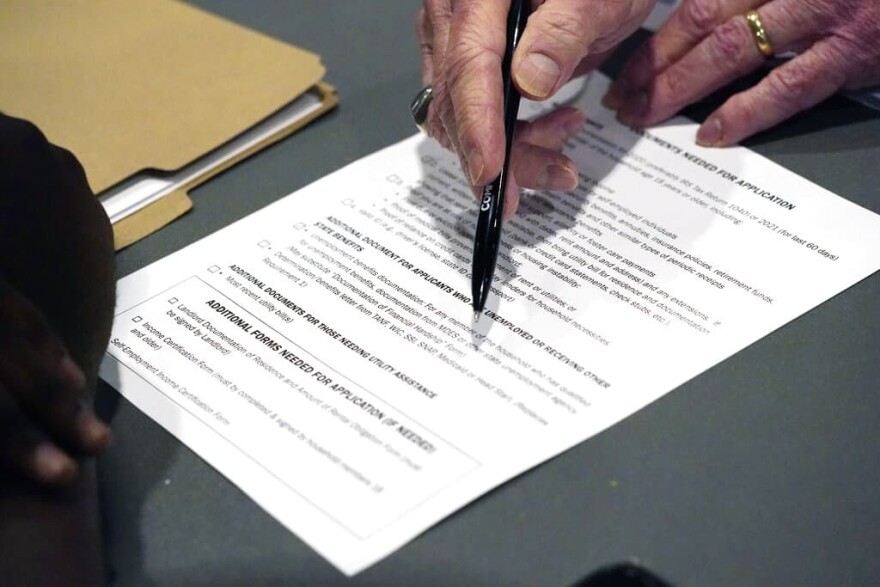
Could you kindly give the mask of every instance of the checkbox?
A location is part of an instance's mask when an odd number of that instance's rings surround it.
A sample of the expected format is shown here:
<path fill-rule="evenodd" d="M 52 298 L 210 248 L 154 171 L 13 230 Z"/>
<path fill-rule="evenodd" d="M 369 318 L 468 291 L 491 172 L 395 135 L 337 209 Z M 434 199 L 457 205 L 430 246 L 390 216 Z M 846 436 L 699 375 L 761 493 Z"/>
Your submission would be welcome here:
<path fill-rule="evenodd" d="M 178 298 L 177 297 L 173 297 L 168 300 L 168 301 L 170 304 L 174 304 L 178 302 Z"/>
<path fill-rule="evenodd" d="M 265 248 L 269 246 L 271 241 L 263 240 L 259 242 L 258 245 L 261 248 Z"/>
<path fill-rule="evenodd" d="M 208 268 L 208 272 L 213 273 L 217 273 L 215 272 L 219 271 L 220 267 L 216 265 L 213 265 Z"/>
<path fill-rule="evenodd" d="M 133 317 L 132 320 L 133 322 L 138 323 L 142 321 L 142 317 L 138 315 L 138 316 Z"/>
<path fill-rule="evenodd" d="M 305 228 L 307 226 L 306 223 L 300 222 L 297 223 L 292 226 L 297 230 L 301 230 Z"/>

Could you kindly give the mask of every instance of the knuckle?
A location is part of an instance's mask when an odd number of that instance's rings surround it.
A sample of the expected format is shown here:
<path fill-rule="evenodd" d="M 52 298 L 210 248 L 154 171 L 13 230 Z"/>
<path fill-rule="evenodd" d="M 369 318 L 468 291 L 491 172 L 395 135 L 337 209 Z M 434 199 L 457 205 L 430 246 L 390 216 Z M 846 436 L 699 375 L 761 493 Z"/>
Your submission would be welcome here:
<path fill-rule="evenodd" d="M 452 15 L 451 8 L 448 0 L 425 0 L 422 10 L 424 14 L 422 21 L 424 29 L 434 35 L 441 35 L 445 36 L 448 32 Z"/>
<path fill-rule="evenodd" d="M 521 120 L 517 121 L 514 137 L 514 146 L 525 144 L 534 143 L 539 133 L 543 121 L 541 118 L 534 121 Z"/>
<path fill-rule="evenodd" d="M 481 59 L 485 55 L 481 47 L 471 42 L 467 38 L 463 38 L 456 41 L 448 47 L 445 68 L 446 77 L 452 83 L 457 83 L 463 79 L 468 80 L 472 71 L 475 73 L 481 69 L 480 64 Z"/>
<path fill-rule="evenodd" d="M 776 103 L 782 106 L 790 106 L 795 108 L 799 111 L 807 107 L 804 98 L 810 94 L 809 90 L 812 84 L 812 76 L 805 66 L 801 64 L 796 60 L 792 60 L 787 66 L 775 69 L 768 77 L 769 90 L 772 98 Z"/>
<path fill-rule="evenodd" d="M 568 52 L 574 52 L 581 53 L 585 50 L 591 30 L 582 20 L 575 18 L 569 13 L 558 10 L 548 10 L 541 21 L 541 28 L 539 32 L 542 38 L 552 42 L 553 46 Z"/>
<path fill-rule="evenodd" d="M 720 3 L 716 0 L 691 0 L 683 3 L 681 7 L 681 17 L 686 28 L 696 34 L 705 33 L 711 30 L 718 24 L 719 16 L 719 7 Z"/>
<path fill-rule="evenodd" d="M 419 49 L 420 53 L 423 57 L 428 59 L 433 57 L 434 51 L 433 45 L 430 41 L 426 39 L 422 39 L 419 43 Z"/>
<path fill-rule="evenodd" d="M 681 68 L 675 67 L 670 68 L 657 78 L 658 87 L 654 94 L 664 97 L 667 101 L 677 101 L 683 96 L 688 93 L 691 80 Z"/>
<path fill-rule="evenodd" d="M 841 68 L 834 71 L 842 71 L 846 70 L 868 72 L 880 72 L 880 26 L 876 22 L 870 24 L 864 23 L 853 23 L 851 27 L 838 33 L 831 42 L 826 44 L 823 52 L 834 63 L 830 64 Z"/>
<path fill-rule="evenodd" d="M 625 81 L 629 85 L 633 87 L 640 87 L 646 84 L 653 76 L 660 66 L 668 66 L 666 62 L 660 63 L 655 67 L 656 52 L 651 51 L 647 43 L 635 51 L 624 67 L 619 77 L 621 81 Z"/>
<path fill-rule="evenodd" d="M 736 62 L 744 49 L 750 49 L 754 42 L 745 24 L 741 18 L 732 18 L 714 29 L 710 38 L 710 45 L 714 57 L 721 66 L 729 65 Z"/>

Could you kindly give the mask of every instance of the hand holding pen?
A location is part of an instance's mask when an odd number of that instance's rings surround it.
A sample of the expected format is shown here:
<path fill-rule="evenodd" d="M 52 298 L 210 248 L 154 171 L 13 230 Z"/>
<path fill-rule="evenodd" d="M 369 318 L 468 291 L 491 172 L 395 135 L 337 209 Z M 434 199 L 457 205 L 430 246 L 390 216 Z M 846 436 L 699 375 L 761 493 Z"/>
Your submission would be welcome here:
<path fill-rule="evenodd" d="M 433 86 L 433 100 L 424 129 L 436 140 L 459 155 L 466 175 L 479 197 L 483 187 L 499 175 L 504 160 L 505 136 L 503 119 L 502 64 L 507 38 L 505 29 L 510 2 L 500 0 L 425 0 L 417 25 L 421 48 L 423 83 Z M 511 68 L 514 84 L 524 97 L 540 100 L 550 98 L 568 79 L 591 70 L 602 61 L 619 42 L 637 28 L 653 4 L 653 0 L 608 3 L 604 0 L 531 0 L 535 6 L 513 58 Z M 577 170 L 573 162 L 560 152 L 566 140 L 578 132 L 585 121 L 583 115 L 573 108 L 561 108 L 533 122 L 519 124 L 511 156 L 512 176 L 506 192 L 504 219 L 511 217 L 517 208 L 520 188 L 571 190 L 577 185 Z"/>
<path fill-rule="evenodd" d="M 533 0 L 426 0 L 417 20 L 422 54 L 423 80 L 427 85 L 412 104 L 413 114 L 420 128 L 456 153 L 481 205 L 476 230 L 473 262 L 472 297 L 476 319 L 482 311 L 492 282 L 501 234 L 501 223 L 514 215 L 519 203 L 519 187 L 549 190 L 572 190 L 579 181 L 574 163 L 560 152 L 565 142 L 580 130 L 584 122 L 583 114 L 572 108 L 560 108 L 531 123 L 515 123 L 520 94 L 533 99 L 549 99 L 572 76 L 589 70 L 602 61 L 619 40 L 635 28 L 653 4 L 652 0 L 633 0 L 609 6 L 600 0 L 546 0 L 528 17 Z"/>
<path fill-rule="evenodd" d="M 510 181 L 510 160 L 520 100 L 520 94 L 512 83 L 511 67 L 512 57 L 523 34 L 528 17 L 528 0 L 512 0 L 507 17 L 506 38 L 506 46 L 502 64 L 502 84 L 505 139 L 504 159 L 500 173 L 493 181 L 483 186 L 479 201 L 479 210 L 475 231 L 472 268 L 472 305 L 474 312 L 474 319 L 478 320 L 484 308 L 492 285 L 501 239 L 502 215 L 507 185 Z"/>

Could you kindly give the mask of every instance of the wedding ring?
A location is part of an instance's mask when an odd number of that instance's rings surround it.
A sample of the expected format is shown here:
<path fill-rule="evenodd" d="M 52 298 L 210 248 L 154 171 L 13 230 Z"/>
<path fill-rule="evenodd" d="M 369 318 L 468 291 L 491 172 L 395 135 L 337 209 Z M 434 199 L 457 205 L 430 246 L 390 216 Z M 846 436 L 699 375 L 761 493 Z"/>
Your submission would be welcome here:
<path fill-rule="evenodd" d="M 410 106 L 411 111 L 415 124 L 422 133 L 428 134 L 426 124 L 428 116 L 429 107 L 431 103 L 433 95 L 433 87 L 430 84 L 421 90 L 415 97 Z"/>
<path fill-rule="evenodd" d="M 773 57 L 774 51 L 758 14 L 756 10 L 751 10 L 745 14 L 746 22 L 758 49 L 765 57 Z"/>

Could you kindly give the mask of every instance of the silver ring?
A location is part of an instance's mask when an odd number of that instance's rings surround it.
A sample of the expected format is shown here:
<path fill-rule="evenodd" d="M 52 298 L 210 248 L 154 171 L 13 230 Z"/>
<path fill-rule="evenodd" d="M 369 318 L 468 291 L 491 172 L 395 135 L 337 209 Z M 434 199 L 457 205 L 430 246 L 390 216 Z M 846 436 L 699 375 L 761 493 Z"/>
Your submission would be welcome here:
<path fill-rule="evenodd" d="M 415 123 L 418 129 L 424 134 L 428 134 L 426 124 L 428 117 L 428 112 L 433 96 L 433 86 L 427 85 L 415 97 L 410 106 L 411 112 Z"/>

